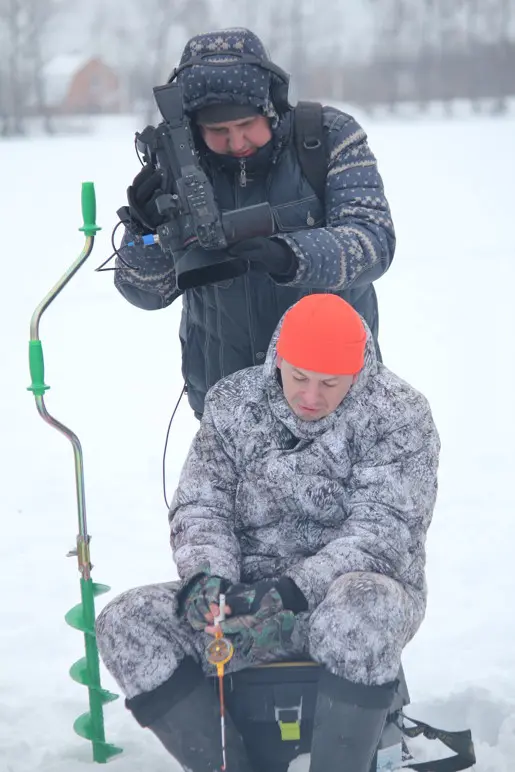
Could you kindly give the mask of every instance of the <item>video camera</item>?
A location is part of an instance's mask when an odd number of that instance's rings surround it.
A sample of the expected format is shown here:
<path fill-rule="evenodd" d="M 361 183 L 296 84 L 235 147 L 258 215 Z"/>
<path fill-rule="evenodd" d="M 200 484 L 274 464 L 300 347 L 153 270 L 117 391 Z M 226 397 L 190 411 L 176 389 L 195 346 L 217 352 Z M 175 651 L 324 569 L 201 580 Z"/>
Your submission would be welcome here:
<path fill-rule="evenodd" d="M 175 263 L 177 287 L 182 290 L 232 278 L 243 274 L 248 269 L 241 259 L 232 257 L 226 251 L 232 243 L 257 236 L 271 236 L 275 230 L 271 208 L 267 202 L 221 213 L 215 201 L 212 185 L 200 164 L 194 144 L 189 120 L 184 111 L 181 85 L 175 82 L 153 88 L 155 100 L 164 120 L 156 127 L 148 126 L 140 133 L 136 133 L 136 146 L 144 161 L 160 171 L 162 176 L 161 193 L 155 200 L 156 209 L 165 221 L 156 228 L 159 243 L 165 253 L 170 253 Z"/>

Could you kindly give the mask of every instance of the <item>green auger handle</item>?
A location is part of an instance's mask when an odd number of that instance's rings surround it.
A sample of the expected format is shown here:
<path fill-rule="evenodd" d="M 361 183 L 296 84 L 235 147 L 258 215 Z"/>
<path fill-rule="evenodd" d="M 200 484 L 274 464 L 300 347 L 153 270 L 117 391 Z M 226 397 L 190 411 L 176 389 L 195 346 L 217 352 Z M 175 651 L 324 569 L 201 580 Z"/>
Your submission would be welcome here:
<path fill-rule="evenodd" d="M 31 385 L 26 388 L 36 396 L 41 397 L 51 387 L 45 384 L 44 377 L 44 357 L 43 353 L 42 342 L 39 340 L 29 340 L 29 366 L 31 377 Z"/>
<path fill-rule="evenodd" d="M 82 182 L 81 202 L 82 206 L 83 226 L 78 229 L 83 232 L 84 232 L 86 236 L 92 236 L 102 228 L 96 224 L 96 202 L 95 191 L 93 182 Z"/>

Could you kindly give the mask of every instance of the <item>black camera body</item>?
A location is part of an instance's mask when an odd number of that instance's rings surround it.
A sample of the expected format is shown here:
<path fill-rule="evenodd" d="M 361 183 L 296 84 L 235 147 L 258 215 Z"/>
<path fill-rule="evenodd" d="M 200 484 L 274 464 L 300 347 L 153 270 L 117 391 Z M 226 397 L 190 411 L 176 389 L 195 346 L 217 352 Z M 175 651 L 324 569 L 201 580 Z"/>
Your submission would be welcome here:
<path fill-rule="evenodd" d="M 164 222 L 155 229 L 164 253 L 170 253 L 175 262 L 177 285 L 180 290 L 241 276 L 248 268 L 241 260 L 232 257 L 225 252 L 229 246 L 239 241 L 257 236 L 271 236 L 274 232 L 274 221 L 271 208 L 267 202 L 222 213 L 216 203 L 212 186 L 200 164 L 194 144 L 190 122 L 184 111 L 181 86 L 176 81 L 153 89 L 157 105 L 164 120 L 156 127 L 148 126 L 140 133 L 136 133 L 136 146 L 144 161 L 160 171 L 162 176 L 161 193 L 155 199 L 155 205 Z"/>

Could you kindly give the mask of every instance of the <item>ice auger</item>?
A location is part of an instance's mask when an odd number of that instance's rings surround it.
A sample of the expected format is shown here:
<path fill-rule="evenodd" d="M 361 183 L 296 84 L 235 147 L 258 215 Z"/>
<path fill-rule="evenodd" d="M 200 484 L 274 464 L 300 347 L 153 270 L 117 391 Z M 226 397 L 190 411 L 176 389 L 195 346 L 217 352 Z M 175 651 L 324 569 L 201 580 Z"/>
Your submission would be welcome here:
<path fill-rule="evenodd" d="M 87 687 L 89 695 L 89 711 L 78 717 L 74 723 L 74 732 L 92 742 L 93 761 L 104 764 L 112 757 L 122 752 L 120 748 L 106 742 L 104 728 L 103 705 L 119 697 L 101 687 L 98 652 L 95 634 L 95 597 L 110 590 L 107 585 L 92 582 L 89 544 L 90 540 L 87 529 L 84 483 L 84 470 L 82 449 L 78 437 L 68 428 L 48 413 L 44 400 L 45 391 L 49 388 L 44 381 L 44 362 L 42 344 L 39 335 L 39 325 L 42 314 L 92 253 L 96 232 L 101 229 L 96 224 L 96 202 L 93 182 L 83 182 L 82 187 L 82 206 L 83 226 L 79 229 L 85 235 L 85 245 L 80 255 L 37 307 L 32 316 L 30 327 L 29 360 L 31 384 L 27 389 L 33 393 L 38 412 L 46 422 L 66 436 L 73 445 L 79 532 L 76 539 L 76 547 L 67 554 L 77 557 L 80 580 L 81 602 L 70 610 L 65 616 L 66 622 L 72 627 L 82 632 L 84 636 L 85 656 L 74 663 L 69 672 L 73 680 Z"/>

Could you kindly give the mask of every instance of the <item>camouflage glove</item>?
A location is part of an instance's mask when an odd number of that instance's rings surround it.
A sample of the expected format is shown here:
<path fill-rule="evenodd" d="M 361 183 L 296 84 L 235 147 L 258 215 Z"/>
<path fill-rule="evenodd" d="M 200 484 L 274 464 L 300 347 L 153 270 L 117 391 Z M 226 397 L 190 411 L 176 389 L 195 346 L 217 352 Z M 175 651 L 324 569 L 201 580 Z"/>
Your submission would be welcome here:
<path fill-rule="evenodd" d="M 204 629 L 208 623 L 205 616 L 210 612 L 210 604 L 218 604 L 220 595 L 228 585 L 228 581 L 219 577 L 205 574 L 203 574 L 194 578 L 188 586 L 180 593 L 179 604 L 179 613 L 184 615 L 195 630 L 200 631 Z"/>
<path fill-rule="evenodd" d="M 291 640 L 295 622 L 295 614 L 291 611 L 285 610 L 278 590 L 272 587 L 269 591 L 260 597 L 258 610 L 253 613 L 245 615 L 234 616 L 233 614 L 220 624 L 223 634 L 230 636 L 234 646 L 240 654 L 250 661 L 256 663 L 269 660 L 274 653 L 283 653 L 287 650 Z"/>

